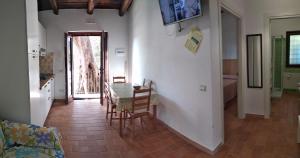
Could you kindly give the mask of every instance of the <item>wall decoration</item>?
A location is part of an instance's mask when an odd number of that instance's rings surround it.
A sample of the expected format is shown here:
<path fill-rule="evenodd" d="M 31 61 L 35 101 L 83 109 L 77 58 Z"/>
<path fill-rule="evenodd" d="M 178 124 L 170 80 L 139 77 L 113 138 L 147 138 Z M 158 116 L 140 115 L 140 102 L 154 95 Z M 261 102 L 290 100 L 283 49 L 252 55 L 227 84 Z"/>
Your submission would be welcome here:
<path fill-rule="evenodd" d="M 197 28 L 192 28 L 189 34 L 188 33 L 188 38 L 185 44 L 185 47 L 190 51 L 195 54 L 198 50 L 200 46 L 201 42 L 203 38 L 202 32 Z"/>

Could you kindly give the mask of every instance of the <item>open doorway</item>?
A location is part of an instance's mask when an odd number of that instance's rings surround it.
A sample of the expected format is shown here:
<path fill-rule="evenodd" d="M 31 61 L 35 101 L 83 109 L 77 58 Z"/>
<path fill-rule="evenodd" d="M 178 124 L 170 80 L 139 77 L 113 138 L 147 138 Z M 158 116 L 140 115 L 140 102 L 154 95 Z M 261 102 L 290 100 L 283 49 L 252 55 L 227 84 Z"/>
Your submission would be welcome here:
<path fill-rule="evenodd" d="M 237 17 L 230 12 L 223 8 L 222 8 L 221 12 L 222 22 L 222 45 L 223 67 L 223 88 L 224 110 L 231 113 L 233 115 L 237 117 L 238 115 L 238 105 L 237 107 L 238 99 L 238 92 L 239 62 L 239 58 L 238 60 L 239 54 L 239 40 L 238 42 L 239 36 L 239 21 L 238 17 Z"/>
<path fill-rule="evenodd" d="M 72 40 L 72 47 L 73 52 L 72 59 L 73 63 L 72 68 L 73 69 L 72 86 L 74 99 L 100 99 L 100 77 L 101 55 L 101 36 L 74 36 Z"/>
<path fill-rule="evenodd" d="M 300 26 L 300 17 L 281 17 L 279 18 L 271 18 L 269 22 L 270 26 L 270 41 L 269 43 L 271 47 L 271 59 L 272 63 L 271 68 L 272 72 L 271 77 L 272 88 L 271 93 L 271 98 L 270 111 L 269 116 L 275 112 L 283 109 L 292 108 L 288 105 L 294 105 L 290 103 L 288 104 L 279 104 L 287 98 L 291 98 L 294 96 L 299 97 L 300 75 Z M 288 112 L 286 114 L 290 116 L 292 121 L 298 122 L 297 115 L 295 116 Z M 271 117 L 276 117 L 275 115 Z"/>
<path fill-rule="evenodd" d="M 298 91 L 298 88 L 300 80 L 300 55 L 299 51 L 300 47 L 300 30 L 299 32 L 300 24 L 300 17 L 293 17 L 289 18 L 272 19 L 270 20 L 271 46 L 272 55 L 271 53 L 272 65 L 272 98 L 281 98 L 284 91 Z"/>
<path fill-rule="evenodd" d="M 225 142 L 227 138 L 233 137 L 236 133 L 229 131 L 234 131 L 232 123 L 237 122 L 240 118 L 244 118 L 242 99 L 243 95 L 242 94 L 242 76 L 239 74 L 242 74 L 242 62 L 241 57 L 242 47 L 241 24 L 241 20 L 238 14 L 229 9 L 225 9 L 225 7 L 221 7 L 220 24 L 221 31 L 222 35 L 221 43 L 222 45 L 221 49 L 222 57 L 222 66 L 223 70 L 221 76 L 223 83 L 223 95 L 224 117 L 224 121 L 223 142 Z"/>
<path fill-rule="evenodd" d="M 300 22 L 297 20 L 295 20 L 300 18 L 300 11 L 299 13 L 291 14 L 280 13 L 276 14 L 268 14 L 268 15 L 264 17 L 264 25 L 265 29 L 264 33 L 265 39 L 263 40 L 264 42 L 263 53 L 264 51 L 263 58 L 265 58 L 266 59 L 264 63 L 264 72 L 271 72 L 269 73 L 264 73 L 265 78 L 266 78 L 263 83 L 265 85 L 270 85 L 273 87 L 269 88 L 265 88 L 264 91 L 264 109 L 265 109 L 264 113 L 264 117 L 266 118 L 270 118 L 271 117 L 272 105 L 272 98 L 277 98 L 283 94 L 285 93 L 281 92 L 279 93 L 275 91 L 275 93 L 272 91 L 277 90 L 278 87 L 280 91 L 281 91 L 285 89 L 284 87 L 285 83 L 284 84 L 285 77 L 290 78 L 291 77 L 290 73 L 285 73 L 286 69 L 284 67 L 282 72 L 281 70 L 281 74 L 279 73 L 274 74 L 275 69 L 274 64 L 273 62 L 277 62 L 279 61 L 275 61 L 278 52 L 285 53 L 288 51 L 287 47 L 288 46 L 283 44 L 282 41 L 286 40 L 285 44 L 287 44 L 287 39 L 283 35 L 283 37 L 279 34 L 275 35 L 271 32 L 277 32 L 274 26 L 274 23 L 281 21 L 281 25 L 284 20 L 294 19 L 294 20 Z M 282 66 L 286 67 L 285 63 L 287 63 L 287 58 L 288 57 L 283 55 L 283 61 Z M 284 51 L 277 51 L 280 50 L 280 44 L 282 48 L 286 47 L 285 52 Z M 298 69 L 295 67 L 288 67 L 291 68 L 289 71 L 294 72 L 294 68 Z M 280 85 L 274 82 L 282 81 L 283 80 Z M 299 31 L 298 27 L 294 28 L 292 29 L 298 31 Z M 284 24 L 283 28 L 286 28 L 286 25 Z M 275 43 L 277 38 L 277 43 L 274 44 L 274 40 L 275 41 Z M 275 47 L 279 47 L 279 48 L 271 48 L 275 46 Z M 276 75 L 276 79 L 272 78 Z M 291 25 L 287 26 L 290 27 Z M 295 86 L 295 84 L 292 85 Z M 273 22 L 273 27 L 272 25 Z M 292 25 L 295 26 L 297 25 Z M 281 76 L 281 81 L 280 79 Z"/>
<path fill-rule="evenodd" d="M 65 34 L 65 42 L 66 49 L 65 54 L 65 58 L 66 66 L 65 64 L 66 72 L 66 103 L 68 103 L 74 99 L 101 99 L 101 104 L 103 104 L 103 83 L 108 80 L 108 74 L 107 45 L 107 33 L 103 32 L 69 32 Z"/>

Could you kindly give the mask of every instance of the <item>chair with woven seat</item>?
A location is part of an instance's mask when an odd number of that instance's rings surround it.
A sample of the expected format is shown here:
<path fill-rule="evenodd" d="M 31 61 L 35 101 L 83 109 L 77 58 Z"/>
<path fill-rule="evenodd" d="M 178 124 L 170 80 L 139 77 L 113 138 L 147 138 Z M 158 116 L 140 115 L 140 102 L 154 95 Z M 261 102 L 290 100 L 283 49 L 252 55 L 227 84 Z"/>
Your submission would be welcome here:
<path fill-rule="evenodd" d="M 114 113 L 116 117 L 117 114 L 116 109 L 116 105 L 114 101 L 113 100 L 111 93 L 109 84 L 107 83 L 105 83 L 104 89 L 105 97 L 107 101 L 107 106 L 106 119 L 108 119 L 108 115 L 110 114 L 110 127 L 112 124 L 112 120 L 115 119 L 119 119 L 113 116 Z"/>
<path fill-rule="evenodd" d="M 134 120 L 138 118 L 142 119 L 141 120 L 141 125 L 143 128 L 143 121 L 142 117 L 145 116 L 150 116 L 150 105 L 151 89 L 149 88 L 146 89 L 134 90 L 133 95 L 132 101 L 132 105 L 130 108 L 126 108 L 125 111 L 125 120 L 130 118 L 130 122 L 133 126 L 133 133 L 135 129 L 135 125 Z M 129 116 L 129 118 L 126 117 Z M 124 123 L 125 125 L 125 122 Z"/>
<path fill-rule="evenodd" d="M 126 77 L 124 76 L 117 76 L 113 77 L 113 83 L 126 83 Z"/>

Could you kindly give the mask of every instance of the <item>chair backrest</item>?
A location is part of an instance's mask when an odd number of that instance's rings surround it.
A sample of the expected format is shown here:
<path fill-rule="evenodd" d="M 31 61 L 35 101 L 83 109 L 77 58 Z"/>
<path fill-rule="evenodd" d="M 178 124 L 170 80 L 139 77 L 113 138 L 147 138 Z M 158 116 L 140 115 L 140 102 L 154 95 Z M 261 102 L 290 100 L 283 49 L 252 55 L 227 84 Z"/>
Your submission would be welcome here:
<path fill-rule="evenodd" d="M 146 109 L 148 112 L 150 108 L 150 101 L 151 93 L 151 89 L 149 88 L 146 89 L 134 90 L 133 94 L 132 105 L 132 112 L 133 112 L 137 109 Z"/>
<path fill-rule="evenodd" d="M 126 77 L 124 76 L 117 76 L 113 77 L 113 83 L 126 83 Z"/>
<path fill-rule="evenodd" d="M 143 82 L 143 87 L 146 87 L 151 89 L 152 87 L 152 82 L 153 84 L 152 80 L 144 79 Z"/>
<path fill-rule="evenodd" d="M 107 82 L 105 82 L 104 85 L 104 93 L 106 100 L 108 98 L 109 92 L 109 86 Z"/>
<path fill-rule="evenodd" d="M 111 94 L 110 87 L 108 83 L 106 81 L 105 84 L 104 89 L 105 97 L 109 103 L 110 102 L 112 104 L 113 104 L 113 100 Z"/>

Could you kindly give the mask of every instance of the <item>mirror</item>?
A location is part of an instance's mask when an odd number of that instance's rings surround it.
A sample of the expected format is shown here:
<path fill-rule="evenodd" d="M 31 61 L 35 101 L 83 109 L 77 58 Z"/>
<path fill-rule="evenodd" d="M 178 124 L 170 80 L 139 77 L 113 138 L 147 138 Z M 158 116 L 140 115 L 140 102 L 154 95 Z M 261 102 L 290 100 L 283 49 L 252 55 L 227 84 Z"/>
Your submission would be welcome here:
<path fill-rule="evenodd" d="M 262 78 L 263 77 L 262 72 L 262 34 L 254 34 L 252 35 L 247 35 L 247 63 L 248 83 L 248 88 L 261 88 L 263 87 Z"/>

